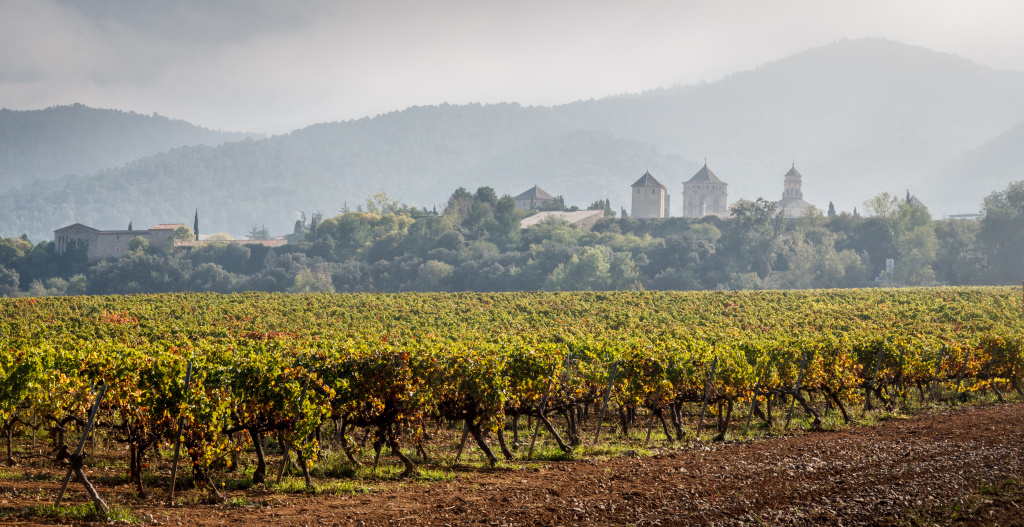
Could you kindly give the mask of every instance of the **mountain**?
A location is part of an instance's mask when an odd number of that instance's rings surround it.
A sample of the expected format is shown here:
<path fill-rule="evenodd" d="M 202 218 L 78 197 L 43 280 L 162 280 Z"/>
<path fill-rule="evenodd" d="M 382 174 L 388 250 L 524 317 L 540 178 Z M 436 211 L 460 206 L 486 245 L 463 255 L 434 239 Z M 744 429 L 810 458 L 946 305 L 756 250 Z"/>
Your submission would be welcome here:
<path fill-rule="evenodd" d="M 103 169 L 115 167 L 136 159 L 186 145 L 214 145 L 246 138 L 246 134 L 214 131 L 154 114 L 150 116 L 115 110 L 91 108 L 80 104 L 57 106 L 42 110 L 20 111 L 0 109 L 0 192 L 39 180 L 53 180 L 69 174 L 91 174 Z"/>
<path fill-rule="evenodd" d="M 0 235 L 29 233 L 35 240 L 74 220 L 104 228 L 188 220 L 198 206 L 204 230 L 240 233 L 259 222 L 277 233 L 289 231 L 299 211 L 334 213 L 346 202 L 351 208 L 381 188 L 409 204 L 440 207 L 455 188 L 486 186 L 514 195 L 536 184 L 582 207 L 597 199 L 611 198 L 613 208 L 629 207 L 629 185 L 648 169 L 669 188 L 679 213 L 681 188 L 703 159 L 729 186 L 729 200 L 781 197 L 783 176 L 793 162 L 803 175 L 804 199 L 823 208 L 832 200 L 839 210 L 851 210 L 880 191 L 916 193 L 935 213 L 956 210 L 968 196 L 944 191 L 955 183 L 935 177 L 961 177 L 944 170 L 1024 120 L 1024 73 L 993 70 L 958 57 L 881 39 L 839 41 L 709 83 L 573 103 L 550 108 L 506 104 L 415 107 L 370 118 L 314 125 L 285 135 L 221 145 L 178 148 L 90 176 L 62 180 L 58 189 L 40 184 L 0 195 Z M 983 183 L 993 186 L 978 195 L 1005 187 L 1007 174 Z"/>
<path fill-rule="evenodd" d="M 919 194 L 925 204 L 931 206 L 928 200 L 934 195 L 951 195 L 959 197 L 959 201 L 947 210 L 945 214 L 970 213 L 980 212 L 983 198 L 994 191 L 1004 190 L 1009 182 L 1024 180 L 1024 122 L 985 144 L 966 153 L 962 158 L 933 174 L 931 178 L 939 184 L 928 192 L 923 191 Z"/>
<path fill-rule="evenodd" d="M 849 210 L 880 191 L 924 193 L 934 187 L 933 173 L 1024 120 L 1024 72 L 996 71 L 959 57 L 882 39 L 843 40 L 707 84 L 660 90 L 637 97 L 580 102 L 552 110 L 578 125 L 653 143 L 664 152 L 694 159 L 704 159 L 729 186 L 729 199 L 764 197 L 774 199 L 781 197 L 783 176 L 793 161 L 802 174 L 806 201 L 822 206 L 833 200 L 841 210 Z M 929 197 L 934 205 L 943 209 L 960 201 L 958 195 L 935 192 Z M 678 179 L 670 188 L 679 189 Z"/>

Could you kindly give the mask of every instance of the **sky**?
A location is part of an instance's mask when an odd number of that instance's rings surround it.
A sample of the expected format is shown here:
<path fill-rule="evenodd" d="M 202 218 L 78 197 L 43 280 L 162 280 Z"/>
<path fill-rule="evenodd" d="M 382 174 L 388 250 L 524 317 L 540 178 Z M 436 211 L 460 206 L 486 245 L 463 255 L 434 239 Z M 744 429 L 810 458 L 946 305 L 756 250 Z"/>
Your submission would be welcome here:
<path fill-rule="evenodd" d="M 433 1 L 223 0 L 0 0 L 0 107 L 23 110 L 75 103 L 164 115 L 215 129 L 278 134 L 319 122 L 356 119 L 420 105 L 511 102 L 546 106 L 672 86 L 708 82 L 844 38 L 879 37 L 959 55 L 989 67 L 1024 71 L 1024 1 L 873 0 L 613 1 L 593 0 Z"/>

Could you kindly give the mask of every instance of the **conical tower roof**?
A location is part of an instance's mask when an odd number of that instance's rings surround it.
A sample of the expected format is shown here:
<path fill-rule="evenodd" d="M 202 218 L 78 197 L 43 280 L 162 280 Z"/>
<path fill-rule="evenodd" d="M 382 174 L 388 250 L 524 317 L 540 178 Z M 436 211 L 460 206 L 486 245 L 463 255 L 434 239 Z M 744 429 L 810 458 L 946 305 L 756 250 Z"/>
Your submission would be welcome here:
<path fill-rule="evenodd" d="M 649 172 L 645 172 L 645 174 L 633 184 L 632 183 L 631 187 L 653 187 L 657 188 L 666 189 L 666 187 L 655 179 Z"/>

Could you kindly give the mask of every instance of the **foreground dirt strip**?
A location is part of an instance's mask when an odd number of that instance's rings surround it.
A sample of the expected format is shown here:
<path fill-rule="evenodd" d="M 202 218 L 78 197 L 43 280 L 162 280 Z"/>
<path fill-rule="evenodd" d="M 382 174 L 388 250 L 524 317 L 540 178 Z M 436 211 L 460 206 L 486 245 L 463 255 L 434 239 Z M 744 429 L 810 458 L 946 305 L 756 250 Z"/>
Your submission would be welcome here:
<path fill-rule="evenodd" d="M 203 507 L 142 509 L 165 525 L 412 525 L 680 525 L 703 524 L 724 525 L 793 524 L 852 525 L 958 523 L 1000 525 L 1021 524 L 1024 513 L 1024 462 L 1024 405 L 1017 404 L 948 412 L 905 420 L 893 420 L 870 428 L 670 451 L 651 458 L 622 458 L 605 462 L 554 462 L 535 472 L 490 472 L 449 483 L 386 485 L 379 493 L 342 497 L 264 497 L 272 507 L 230 508 Z M 253 491 L 248 496 L 253 502 L 262 498 Z"/>

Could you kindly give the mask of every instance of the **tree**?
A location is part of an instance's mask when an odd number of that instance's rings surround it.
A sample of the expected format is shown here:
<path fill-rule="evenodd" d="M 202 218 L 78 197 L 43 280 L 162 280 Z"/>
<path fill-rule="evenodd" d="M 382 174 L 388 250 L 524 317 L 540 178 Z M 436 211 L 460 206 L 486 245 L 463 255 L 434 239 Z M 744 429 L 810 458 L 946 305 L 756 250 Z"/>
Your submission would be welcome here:
<path fill-rule="evenodd" d="M 0 265 L 0 297 L 14 297 L 19 295 L 20 278 L 18 272 Z"/>
<path fill-rule="evenodd" d="M 935 274 L 932 264 L 935 260 L 938 248 L 938 244 L 932 219 L 926 208 L 913 206 L 907 201 L 884 192 L 863 203 L 866 209 L 885 224 L 889 231 L 895 255 L 883 256 L 885 258 L 896 256 L 896 262 L 893 273 L 895 279 L 905 283 L 917 285 L 926 285 L 935 282 Z"/>
<path fill-rule="evenodd" d="M 763 279 L 772 273 L 774 263 L 781 249 L 781 238 L 786 226 L 784 212 L 777 207 L 775 202 L 759 198 L 754 202 L 742 202 L 733 209 L 734 220 L 725 242 L 734 258 L 738 258 L 739 271 L 744 272 L 751 270 L 756 272 L 759 278 Z"/>
<path fill-rule="evenodd" d="M 173 237 L 174 241 L 185 242 L 190 242 L 197 239 L 197 238 L 192 230 L 185 226 L 179 226 L 175 231 Z"/>
<path fill-rule="evenodd" d="M 600 210 L 604 211 L 604 218 L 614 218 L 615 214 L 613 210 L 610 206 L 610 201 L 606 199 L 607 200 L 598 200 L 590 204 L 587 208 L 587 210 Z"/>
<path fill-rule="evenodd" d="M 498 197 L 493 188 L 488 186 L 484 186 L 477 189 L 475 196 L 475 200 L 479 202 L 491 204 L 492 205 L 497 203 Z"/>
<path fill-rule="evenodd" d="M 634 261 L 629 253 L 614 253 L 608 246 L 592 246 L 584 249 L 582 253 L 572 256 L 569 262 L 559 264 L 551 274 L 548 280 L 548 288 L 552 290 L 586 290 L 595 291 L 625 289 L 631 289 L 638 285 L 640 276 Z"/>
<path fill-rule="evenodd" d="M 1024 278 L 1024 180 L 1009 184 L 1005 190 L 994 192 L 984 199 L 982 217 L 978 240 L 987 255 L 993 280 L 1000 283 L 1017 283 Z"/>
<path fill-rule="evenodd" d="M 88 280 L 84 274 L 75 274 L 69 281 L 67 291 L 67 295 L 83 295 L 87 294 L 88 288 Z"/>
<path fill-rule="evenodd" d="M 447 289 L 446 284 L 454 274 L 454 266 L 446 263 L 434 260 L 429 260 L 419 266 L 417 273 L 417 289 L 421 291 L 442 291 Z"/>
<path fill-rule="evenodd" d="M 366 212 L 373 214 L 392 214 L 397 212 L 403 207 L 400 201 L 389 196 L 386 191 L 382 189 L 366 199 Z"/>
<path fill-rule="evenodd" d="M 306 268 L 299 271 L 295 278 L 294 285 L 288 289 L 288 293 L 306 293 L 329 292 L 334 292 L 334 287 L 329 273 L 324 269 L 317 269 L 313 270 Z"/>
<path fill-rule="evenodd" d="M 129 242 L 128 246 L 130 251 L 134 253 L 139 254 L 145 252 L 149 247 L 149 243 L 147 239 L 141 236 L 134 236 Z"/>
<path fill-rule="evenodd" d="M 197 241 L 199 240 L 199 226 L 198 213 L 198 209 L 196 209 L 195 212 L 193 230 L 196 242 Z"/>
<path fill-rule="evenodd" d="M 827 217 L 836 217 L 837 215 L 834 205 L 830 200 L 827 213 Z"/>
<path fill-rule="evenodd" d="M 133 231 L 133 225 L 131 219 L 128 226 L 128 231 Z"/>
<path fill-rule="evenodd" d="M 454 214 L 463 215 L 467 214 L 472 206 L 474 199 L 473 195 L 468 192 L 464 187 L 460 187 L 455 190 L 449 198 L 445 210 L 445 214 Z"/>
<path fill-rule="evenodd" d="M 258 225 L 254 224 L 250 229 L 246 237 L 251 240 L 266 240 L 271 238 L 270 232 L 265 225 Z"/>

